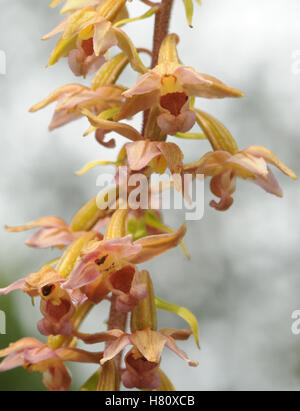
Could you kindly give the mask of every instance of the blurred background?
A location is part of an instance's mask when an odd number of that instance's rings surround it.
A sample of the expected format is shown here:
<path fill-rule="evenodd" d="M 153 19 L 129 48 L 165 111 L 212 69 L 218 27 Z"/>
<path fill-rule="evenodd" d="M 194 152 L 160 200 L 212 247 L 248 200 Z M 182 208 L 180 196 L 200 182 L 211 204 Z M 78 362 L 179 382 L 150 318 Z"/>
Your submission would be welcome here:
<path fill-rule="evenodd" d="M 207 206 L 212 196 L 207 185 L 205 190 L 205 212 L 202 220 L 188 223 L 187 244 L 192 257 L 188 262 L 178 249 L 144 265 L 152 274 L 157 296 L 187 307 L 195 313 L 199 319 L 201 352 L 192 340 L 180 345 L 192 359 L 199 361 L 199 368 L 190 368 L 172 353 L 165 350 L 162 366 L 178 390 L 298 390 L 300 385 L 300 336 L 291 334 L 292 312 L 300 308 L 300 274 L 299 269 L 300 185 L 274 170 L 284 191 L 284 199 L 273 197 L 249 182 L 239 181 L 233 206 L 223 214 Z M 46 96 L 57 87 L 73 82 L 90 83 L 74 77 L 63 59 L 53 67 L 46 69 L 47 59 L 57 39 L 41 42 L 40 37 L 50 31 L 61 19 L 57 10 L 48 8 L 49 0 L 0 0 L 0 49 L 7 54 L 7 74 L 0 76 L 1 192 L 0 225 L 18 225 L 45 215 L 57 215 L 69 221 L 78 208 L 97 193 L 96 178 L 102 168 L 78 178 L 73 173 L 90 160 L 113 159 L 124 140 L 118 136 L 118 149 L 110 151 L 96 144 L 92 136 L 82 138 L 89 122 L 83 119 L 51 133 L 47 131 L 54 105 L 33 115 L 28 113 L 29 107 Z M 181 0 L 176 0 L 170 29 L 180 35 L 179 53 L 183 62 L 201 72 L 212 75 L 245 92 L 246 98 L 235 100 L 206 101 L 198 98 L 197 106 L 212 113 L 228 127 L 242 149 L 250 145 L 264 145 L 275 153 L 299 175 L 300 138 L 299 133 L 300 92 L 300 0 L 203 0 L 202 7 L 195 7 L 194 29 L 187 27 Z M 41 265 L 58 255 L 58 251 L 30 249 L 23 244 L 29 233 L 12 234 L 0 230 L 0 287 L 39 269 Z M 35 323 L 42 317 L 37 306 L 33 308 L 28 296 L 15 292 L 0 299 L 0 309 L 6 313 L 6 335 L 0 335 L 0 349 L 23 336 L 39 337 Z M 40 374 L 28 374 L 23 368 L 0 374 L 0 390 L 43 390 Z M 150 47 L 153 19 L 130 24 L 126 29 L 138 47 Z M 186 162 L 198 159 L 210 148 L 206 141 L 178 141 L 185 154 Z M 83 326 L 84 331 L 99 330 L 107 318 L 107 308 L 105 304 L 94 311 Z M 94 371 L 89 365 L 71 367 L 74 378 L 73 389 L 77 389 Z M 185 328 L 185 322 L 171 313 L 160 312 L 160 327 Z M 177 227 L 184 221 L 184 213 L 172 211 L 165 217 L 168 224 Z M 135 0 L 128 5 L 132 15 L 140 15 L 146 8 L 140 1 Z M 122 84 L 133 85 L 137 75 L 128 69 L 121 79 Z"/>

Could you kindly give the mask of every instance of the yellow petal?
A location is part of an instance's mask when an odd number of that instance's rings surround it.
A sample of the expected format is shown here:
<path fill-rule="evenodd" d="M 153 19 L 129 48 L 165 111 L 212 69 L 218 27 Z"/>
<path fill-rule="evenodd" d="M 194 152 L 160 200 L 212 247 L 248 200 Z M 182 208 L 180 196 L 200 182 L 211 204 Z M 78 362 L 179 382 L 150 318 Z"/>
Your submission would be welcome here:
<path fill-rule="evenodd" d="M 58 41 L 55 48 L 52 53 L 49 59 L 48 65 L 50 66 L 55 64 L 60 58 L 68 56 L 69 52 L 76 47 L 76 38 L 70 39 L 64 39 L 61 37 Z"/>
<path fill-rule="evenodd" d="M 170 34 L 165 37 L 160 47 L 158 60 L 158 64 L 160 65 L 166 63 L 172 63 L 176 65 L 179 64 L 179 59 L 176 47 L 179 41 L 179 38 L 177 34 Z"/>
<path fill-rule="evenodd" d="M 198 322 L 195 316 L 191 311 L 184 307 L 173 304 L 165 301 L 155 296 L 156 308 L 172 312 L 176 314 L 182 318 L 186 321 L 187 321 L 190 326 L 193 333 L 196 344 L 200 349 L 199 339 L 198 332 L 199 334 L 198 327 Z"/>

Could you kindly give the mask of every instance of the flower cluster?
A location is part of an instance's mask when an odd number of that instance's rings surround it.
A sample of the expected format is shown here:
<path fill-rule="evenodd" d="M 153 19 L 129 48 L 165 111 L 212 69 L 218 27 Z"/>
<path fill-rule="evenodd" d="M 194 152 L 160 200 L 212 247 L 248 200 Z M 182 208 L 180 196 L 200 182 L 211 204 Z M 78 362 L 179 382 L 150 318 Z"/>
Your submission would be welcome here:
<path fill-rule="evenodd" d="M 270 193 L 282 197 L 282 192 L 268 164 L 274 165 L 294 180 L 296 175 L 269 150 L 261 146 L 253 146 L 240 150 L 231 134 L 217 119 L 195 107 L 195 98 L 241 98 L 243 93 L 210 75 L 200 73 L 181 62 L 177 50 L 179 39 L 178 34 L 166 34 L 173 0 L 163 0 L 151 8 L 152 2 L 140 0 L 149 8 L 142 16 L 129 17 L 126 0 L 66 0 L 60 12 L 66 15 L 61 23 L 42 39 L 60 35 L 49 61 L 49 66 L 66 57 L 74 75 L 84 77 L 94 75 L 89 87 L 75 83 L 63 85 L 29 110 L 34 112 L 56 101 L 56 107 L 49 127 L 50 131 L 85 116 L 91 125 L 84 135 L 94 133 L 98 143 L 107 148 L 115 147 L 115 139 L 106 140 L 106 134 L 114 132 L 127 139 L 116 160 L 111 162 L 95 161 L 85 168 L 104 163 L 126 166 L 129 174 L 142 173 L 149 181 L 153 173 L 161 174 L 168 170 L 179 179 L 190 173 L 195 179 L 199 173 L 210 179 L 211 192 L 220 200 L 209 202 L 216 210 L 227 210 L 232 204 L 237 178 L 248 179 Z M 7 357 L 0 363 L 0 372 L 19 366 L 42 373 L 45 386 L 50 390 L 64 390 L 70 388 L 71 378 L 65 364 L 69 361 L 99 364 L 99 369 L 81 389 L 86 390 L 119 390 L 121 381 L 125 387 L 155 390 L 174 390 L 172 383 L 160 368 L 163 349 L 167 347 L 191 366 L 197 366 L 177 345 L 175 340 L 185 340 L 192 334 L 198 346 L 198 327 L 196 319 L 190 311 L 159 299 L 155 294 L 150 274 L 139 265 L 179 245 L 184 248 L 183 240 L 186 230 L 185 224 L 175 231 L 164 225 L 161 215 L 157 210 L 132 209 L 129 204 L 121 209 L 118 195 L 114 200 L 114 208 L 106 202 L 109 192 L 101 195 L 106 207 L 100 207 L 96 198 L 92 198 L 75 215 L 69 224 L 57 217 L 51 216 L 38 219 L 25 225 L 5 228 L 11 232 L 38 229 L 26 242 L 28 246 L 41 248 L 55 247 L 62 251 L 61 257 L 44 265 L 38 272 L 32 273 L 0 290 L 1 296 L 20 289 L 33 299 L 39 298 L 42 317 L 37 326 L 40 334 L 48 337 L 45 343 L 29 337 L 11 344 L 8 348 L 0 350 L 0 357 Z M 156 20 L 154 47 L 152 51 L 136 48 L 124 29 L 138 19 L 149 18 L 154 15 Z M 167 141 L 168 135 L 188 139 L 207 139 L 213 149 L 191 163 L 185 163 L 183 153 L 177 144 Z M 90 311 L 105 300 L 111 304 L 107 330 L 96 330 L 91 335 L 80 332 L 79 327 Z M 191 328 L 185 330 L 163 329 L 157 330 L 157 308 L 181 313 Z M 118 83 L 119 77 L 129 65 L 138 75 L 136 83 L 130 87 Z M 144 124 L 141 133 L 127 122 L 139 112 L 144 112 Z M 76 348 L 77 340 L 89 345 L 105 343 L 102 353 Z M 189 26 L 192 20 L 193 0 L 183 1 Z M 151 67 L 147 67 L 141 57 L 144 53 L 152 57 Z M 115 179 L 117 189 L 121 189 L 121 179 L 117 168 Z M 188 133 L 196 125 L 202 132 Z M 121 355 L 128 346 L 122 368 Z M 54 0 L 50 5 L 54 7 L 64 1 Z M 175 189 L 183 186 L 174 178 Z M 131 323 L 127 327 L 128 315 Z"/>

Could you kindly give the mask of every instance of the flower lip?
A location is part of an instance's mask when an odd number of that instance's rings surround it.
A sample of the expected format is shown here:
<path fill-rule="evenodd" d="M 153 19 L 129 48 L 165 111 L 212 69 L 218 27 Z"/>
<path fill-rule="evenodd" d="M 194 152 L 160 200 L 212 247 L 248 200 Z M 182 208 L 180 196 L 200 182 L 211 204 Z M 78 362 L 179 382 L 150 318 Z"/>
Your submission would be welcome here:
<path fill-rule="evenodd" d="M 167 109 L 172 115 L 177 116 L 181 113 L 182 108 L 187 101 L 188 100 L 188 96 L 183 92 L 176 92 L 172 93 L 168 93 L 160 97 L 160 103 L 161 107 Z"/>
<path fill-rule="evenodd" d="M 87 56 L 90 56 L 94 54 L 93 42 L 93 38 L 89 38 L 91 39 L 83 40 L 82 41 L 81 46 Z"/>

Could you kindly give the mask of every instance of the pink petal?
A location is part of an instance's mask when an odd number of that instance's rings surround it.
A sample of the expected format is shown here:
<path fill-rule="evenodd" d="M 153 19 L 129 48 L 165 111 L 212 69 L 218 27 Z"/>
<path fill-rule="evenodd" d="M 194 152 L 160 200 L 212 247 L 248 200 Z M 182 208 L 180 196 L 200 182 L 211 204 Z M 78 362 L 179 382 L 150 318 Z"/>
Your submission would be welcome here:
<path fill-rule="evenodd" d="M 0 363 L 0 372 L 3 372 L 20 366 L 23 365 L 24 361 L 23 354 L 22 352 L 20 353 L 15 353 L 10 355 L 6 358 Z"/>
<path fill-rule="evenodd" d="M 139 253 L 140 252 L 142 248 L 139 244 L 133 243 L 132 239 L 132 235 L 128 235 L 126 236 L 121 238 L 102 241 L 100 245 L 102 250 L 105 251 L 110 252 L 120 257 L 125 258 L 133 256 Z"/>
<path fill-rule="evenodd" d="M 273 194 L 279 197 L 283 197 L 283 193 L 281 188 L 279 184 L 271 170 L 268 167 L 268 173 L 267 177 L 263 178 L 262 177 L 258 177 L 255 179 L 251 179 L 251 182 L 258 185 L 262 188 L 267 192 L 271 194 Z"/>
<path fill-rule="evenodd" d="M 110 343 L 107 347 L 104 352 L 103 358 L 100 360 L 100 364 L 102 365 L 109 360 L 113 358 L 119 353 L 126 347 L 131 344 L 130 338 L 131 337 L 124 333 L 123 335 L 116 340 Z"/>
<path fill-rule="evenodd" d="M 191 366 L 194 366 L 192 367 L 198 366 L 198 363 L 193 361 L 189 359 L 185 352 L 178 348 L 178 347 L 175 342 L 171 337 L 167 337 L 167 339 L 166 346 L 171 350 L 177 355 L 185 361 Z"/>
<path fill-rule="evenodd" d="M 179 81 L 183 86 L 186 92 L 190 96 L 195 96 L 207 98 L 240 97 L 244 95 L 238 90 L 227 86 L 219 80 L 211 76 L 203 74 L 197 73 L 194 69 L 187 67 L 181 66 L 174 71 L 174 75 L 178 78 Z"/>
<path fill-rule="evenodd" d="M 78 264 L 71 274 L 69 278 L 62 286 L 61 288 L 74 290 L 80 288 L 93 282 L 99 278 L 101 274 L 97 265 L 93 263 L 86 264 L 85 260 L 84 260 Z"/>
<path fill-rule="evenodd" d="M 196 120 L 196 116 L 194 112 L 190 110 L 188 110 L 176 116 L 175 116 L 167 112 L 160 114 L 157 119 L 157 123 L 161 130 L 165 133 L 170 135 L 174 135 L 178 132 L 186 132 L 190 130 L 194 125 Z"/>
<path fill-rule="evenodd" d="M 39 248 L 45 248 L 59 246 L 63 246 L 68 245 L 73 242 L 74 238 L 68 229 L 46 228 L 42 228 L 30 237 L 25 243 L 29 246 Z"/>
<path fill-rule="evenodd" d="M 127 90 L 122 94 L 126 97 L 130 97 L 135 95 L 139 95 L 153 92 L 160 89 L 160 83 L 161 77 L 156 73 L 152 71 L 149 71 L 149 72 L 145 74 L 140 77 L 135 85 Z"/>
<path fill-rule="evenodd" d="M 27 287 L 25 285 L 26 278 L 22 278 L 24 279 L 20 279 L 9 285 L 8 287 L 0 289 L 0 295 L 6 295 L 12 291 L 16 290 L 20 290 L 25 291 Z"/>
<path fill-rule="evenodd" d="M 96 56 L 102 55 L 103 54 L 109 49 L 114 46 L 118 43 L 116 36 L 112 28 L 112 24 L 108 21 L 103 18 L 103 20 L 98 23 L 95 24 L 95 28 L 93 40 L 94 50 Z"/>
<path fill-rule="evenodd" d="M 133 170 L 140 170 L 148 165 L 151 160 L 161 154 L 160 150 L 159 150 L 154 142 L 146 141 L 136 141 L 138 142 L 130 143 L 126 144 L 126 148 L 129 167 Z"/>

